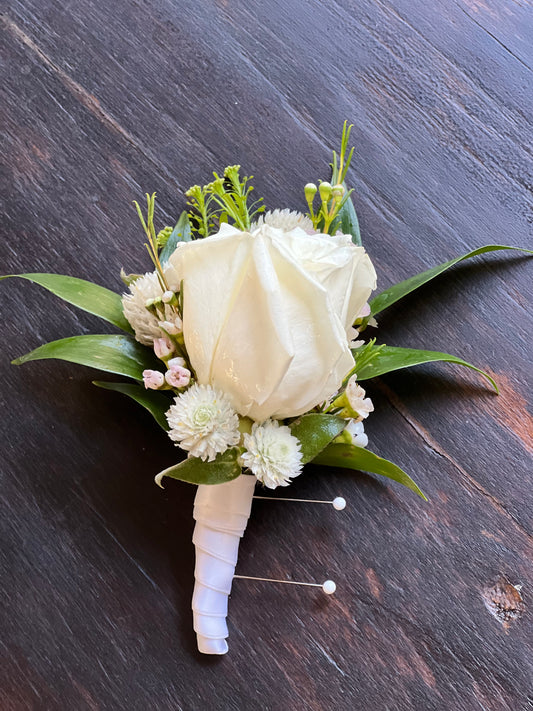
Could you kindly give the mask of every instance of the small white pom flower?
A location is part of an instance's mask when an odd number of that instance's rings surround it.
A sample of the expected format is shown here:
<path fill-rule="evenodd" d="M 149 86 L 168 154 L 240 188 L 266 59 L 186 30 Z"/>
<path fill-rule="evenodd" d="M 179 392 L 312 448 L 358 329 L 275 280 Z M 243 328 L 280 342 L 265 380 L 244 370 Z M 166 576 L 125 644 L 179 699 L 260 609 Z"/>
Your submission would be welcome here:
<path fill-rule="evenodd" d="M 167 420 L 170 428 L 169 437 L 183 449 L 189 452 L 191 456 L 200 458 L 204 461 L 213 461 L 218 453 L 222 453 L 239 442 L 240 437 L 238 416 L 232 407 L 228 397 L 221 391 L 209 385 L 194 384 L 186 391 L 176 397 L 174 403 L 166 414 Z"/>
<path fill-rule="evenodd" d="M 251 225 L 250 232 L 266 224 L 270 226 L 287 232 L 297 227 L 301 228 L 310 234 L 316 234 L 317 230 L 313 226 L 312 221 L 305 215 L 299 212 L 286 209 L 276 209 L 273 211 L 267 211 L 264 215 L 260 215 L 257 221 Z"/>
<path fill-rule="evenodd" d="M 344 431 L 351 439 L 351 444 L 364 448 L 368 445 L 368 437 L 364 430 L 364 425 L 362 421 L 358 421 L 353 419 L 350 419 L 345 427 Z"/>
<path fill-rule="evenodd" d="M 263 423 L 253 425 L 251 434 L 244 434 L 244 445 L 246 450 L 241 457 L 244 466 L 248 467 L 265 486 L 271 489 L 281 486 L 287 486 L 291 479 L 299 475 L 303 467 L 300 443 L 287 426 L 280 426 L 277 420 L 268 420 Z"/>
<path fill-rule="evenodd" d="M 129 288 L 131 293 L 123 295 L 122 300 L 124 315 L 135 331 L 136 340 L 145 345 L 152 346 L 153 339 L 161 337 L 162 333 L 159 327 L 159 319 L 146 309 L 146 302 L 150 299 L 162 297 L 163 292 L 156 272 L 147 273 L 130 284 Z M 180 283 L 176 270 L 170 265 L 164 268 L 166 282 Z M 165 317 L 172 321 L 175 316 L 174 309 L 165 305 Z"/>

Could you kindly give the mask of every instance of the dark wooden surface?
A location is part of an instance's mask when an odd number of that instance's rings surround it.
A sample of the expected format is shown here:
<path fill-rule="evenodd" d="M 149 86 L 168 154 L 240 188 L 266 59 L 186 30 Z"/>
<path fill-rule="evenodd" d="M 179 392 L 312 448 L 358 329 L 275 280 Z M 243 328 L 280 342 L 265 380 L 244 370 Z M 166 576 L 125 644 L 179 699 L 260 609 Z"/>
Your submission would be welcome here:
<path fill-rule="evenodd" d="M 312 469 L 293 484 L 292 496 L 326 498 L 341 494 L 350 502 L 343 514 L 324 507 L 256 502 L 237 566 L 241 574 L 312 580 L 336 579 L 339 593 L 331 599 L 306 589 L 236 581 L 230 604 L 230 654 L 222 659 L 203 658 L 196 652 L 189 605 L 193 582 L 192 487 L 172 481 L 162 493 L 152 476 L 175 459 L 175 451 L 149 418 L 115 394 L 95 390 L 90 370 L 51 361 L 14 369 L 8 360 L 46 341 L 72 334 L 102 331 L 102 324 L 27 283 L 2 283 L 2 598 L 2 710 L 167 709 L 199 710 L 318 709 L 526 711 L 533 708 L 532 539 L 532 263 L 524 258 L 495 258 L 454 271 L 379 319 L 382 342 L 450 351 L 494 372 L 502 395 L 494 397 L 474 374 L 439 365 L 385 377 L 370 390 L 377 409 L 367 425 L 373 449 L 405 466 L 431 498 L 426 505 L 398 486 L 366 475 Z M 0 248 L 2 272 L 51 271 L 81 276 L 120 290 L 119 267 L 135 272 L 149 267 L 131 202 L 145 191 L 158 191 L 161 223 L 170 223 L 184 206 L 182 189 L 230 163 L 242 163 L 269 205 L 301 208 L 301 184 L 321 176 L 344 117 L 353 122 L 356 156 L 350 176 L 366 245 L 377 267 L 380 287 L 487 242 L 531 245 L 533 11 L 530 0 L 416 0 L 195 2 L 191 1 L 10 0 L 3 22 L 5 203 L 4 233 Z"/>

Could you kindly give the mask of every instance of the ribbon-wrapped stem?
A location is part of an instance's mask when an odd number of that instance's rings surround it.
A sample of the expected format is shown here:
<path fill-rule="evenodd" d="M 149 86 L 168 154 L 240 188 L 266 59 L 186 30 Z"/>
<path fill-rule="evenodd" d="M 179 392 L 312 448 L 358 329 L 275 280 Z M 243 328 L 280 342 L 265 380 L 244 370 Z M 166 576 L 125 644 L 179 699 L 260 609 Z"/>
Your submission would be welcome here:
<path fill-rule="evenodd" d="M 195 499 L 193 516 L 196 522 L 193 538 L 196 553 L 195 584 L 192 602 L 194 629 L 197 634 L 198 649 L 201 653 L 221 655 L 228 651 L 227 637 L 229 633 L 226 620 L 228 612 L 228 596 L 230 592 L 237 560 L 240 539 L 243 535 L 250 515 L 254 488 L 257 480 L 254 476 L 241 475 L 234 480 L 218 485 L 199 485 Z"/>

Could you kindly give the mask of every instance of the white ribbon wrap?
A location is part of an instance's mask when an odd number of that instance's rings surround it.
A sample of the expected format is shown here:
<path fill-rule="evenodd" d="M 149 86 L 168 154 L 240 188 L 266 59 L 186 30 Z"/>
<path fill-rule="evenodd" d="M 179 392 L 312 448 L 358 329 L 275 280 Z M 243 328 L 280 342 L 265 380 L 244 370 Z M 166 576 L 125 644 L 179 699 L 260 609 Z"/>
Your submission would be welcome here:
<path fill-rule="evenodd" d="M 234 480 L 218 485 L 199 485 L 195 499 L 193 516 L 196 522 L 193 535 L 196 555 L 195 576 L 195 584 L 192 602 L 194 629 L 197 634 L 198 649 L 201 653 L 221 655 L 228 651 L 227 638 L 229 634 L 226 621 L 228 610 L 228 598 L 231 588 L 238 555 L 239 542 L 244 533 L 250 515 L 254 488 L 257 480 L 255 476 L 241 475 Z"/>

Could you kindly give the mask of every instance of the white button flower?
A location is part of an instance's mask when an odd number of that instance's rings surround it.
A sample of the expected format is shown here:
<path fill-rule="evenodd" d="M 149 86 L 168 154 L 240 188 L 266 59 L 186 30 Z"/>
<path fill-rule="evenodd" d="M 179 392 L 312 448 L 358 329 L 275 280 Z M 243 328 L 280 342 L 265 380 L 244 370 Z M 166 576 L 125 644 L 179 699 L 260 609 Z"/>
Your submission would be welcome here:
<path fill-rule="evenodd" d="M 293 478 L 300 474 L 303 466 L 300 448 L 300 443 L 287 426 L 280 426 L 277 420 L 268 420 L 262 424 L 254 424 L 251 434 L 244 434 L 244 445 L 246 450 L 241 457 L 243 465 L 251 470 L 258 480 L 264 483 L 266 487 L 273 489 L 279 486 L 287 486 Z"/>
<path fill-rule="evenodd" d="M 239 442 L 240 438 L 238 417 L 225 394 L 210 385 L 202 385 L 194 384 L 186 391 L 176 397 L 174 403 L 166 414 L 167 419 L 170 429 L 168 434 L 171 439 L 184 450 L 189 451 L 190 455 L 208 461 L 214 460 L 217 454 L 222 453 Z"/>

